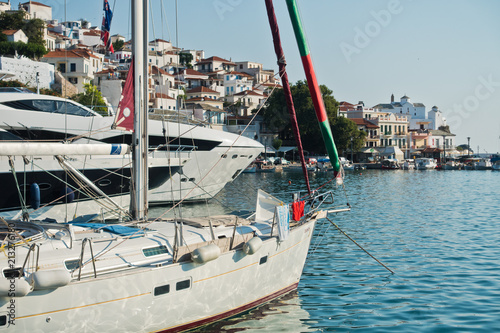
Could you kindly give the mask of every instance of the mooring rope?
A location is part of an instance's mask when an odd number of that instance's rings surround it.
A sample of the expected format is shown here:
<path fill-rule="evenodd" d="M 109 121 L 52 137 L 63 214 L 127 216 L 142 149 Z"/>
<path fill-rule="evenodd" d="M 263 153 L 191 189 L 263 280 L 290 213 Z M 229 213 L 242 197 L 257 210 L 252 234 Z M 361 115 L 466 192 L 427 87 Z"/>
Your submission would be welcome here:
<path fill-rule="evenodd" d="M 336 224 L 327 217 L 326 218 L 327 220 L 343 234 L 356 245 L 371 257 L 375 260 L 381 265 L 393 274 L 395 274 L 394 272 L 381 262 L 377 259 L 361 246 L 353 239 L 349 236 Z"/>

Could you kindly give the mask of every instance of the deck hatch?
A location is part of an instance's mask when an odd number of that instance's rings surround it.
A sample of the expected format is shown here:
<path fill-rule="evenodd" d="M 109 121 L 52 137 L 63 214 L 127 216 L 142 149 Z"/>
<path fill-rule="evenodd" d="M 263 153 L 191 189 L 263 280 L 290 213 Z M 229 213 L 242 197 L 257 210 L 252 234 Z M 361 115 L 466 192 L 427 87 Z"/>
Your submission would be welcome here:
<path fill-rule="evenodd" d="M 168 254 L 168 250 L 166 246 L 164 245 L 163 245 L 155 247 L 142 249 L 143 254 L 147 257 L 149 257 L 164 254 Z"/>

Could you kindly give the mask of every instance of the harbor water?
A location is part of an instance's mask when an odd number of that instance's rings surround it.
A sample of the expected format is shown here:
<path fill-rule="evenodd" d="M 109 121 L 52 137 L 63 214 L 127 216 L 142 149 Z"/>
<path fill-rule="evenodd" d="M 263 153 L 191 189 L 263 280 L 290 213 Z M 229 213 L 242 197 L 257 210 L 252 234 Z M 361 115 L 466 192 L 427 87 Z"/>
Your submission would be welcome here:
<path fill-rule="evenodd" d="M 353 331 L 386 332 L 485 332 L 500 331 L 500 171 L 408 171 L 362 170 L 345 174 L 345 189 L 330 183 L 324 187 L 334 190 L 339 204 L 350 203 L 353 211 L 331 216 L 332 221 L 361 246 L 396 273 L 391 273 L 364 252 L 325 219 L 317 225 L 302 278 L 297 291 L 252 311 L 199 330 L 201 332 L 349 332 Z M 198 215 L 202 212 L 212 214 L 227 213 L 233 210 L 253 210 L 255 203 L 255 192 L 258 187 L 270 193 L 290 192 L 305 188 L 301 174 L 284 172 L 271 174 L 243 174 L 230 184 L 210 203 L 183 207 L 183 214 Z M 321 186 L 331 178 L 331 173 L 310 174 L 312 189 Z"/>

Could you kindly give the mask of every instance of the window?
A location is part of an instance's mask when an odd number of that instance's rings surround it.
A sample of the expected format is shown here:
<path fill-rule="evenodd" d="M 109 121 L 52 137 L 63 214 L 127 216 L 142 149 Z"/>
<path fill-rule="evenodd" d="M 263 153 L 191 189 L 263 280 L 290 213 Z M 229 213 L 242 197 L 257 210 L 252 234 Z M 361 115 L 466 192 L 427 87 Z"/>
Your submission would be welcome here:
<path fill-rule="evenodd" d="M 261 257 L 259 263 L 261 265 L 267 262 L 268 256 L 263 256 L 265 257 Z"/>
<path fill-rule="evenodd" d="M 178 291 L 190 288 L 190 280 L 184 280 L 176 283 L 176 291 Z"/>
<path fill-rule="evenodd" d="M 16 109 L 20 109 L 52 113 L 59 113 L 71 115 L 84 116 L 91 116 L 95 114 L 83 108 L 76 104 L 66 101 L 40 100 L 20 100 L 18 101 L 12 101 L 1 103 L 2 104 Z"/>
<path fill-rule="evenodd" d="M 169 293 L 170 291 L 170 285 L 166 284 L 168 285 L 159 286 L 154 288 L 154 296 L 157 296 Z"/>
<path fill-rule="evenodd" d="M 76 72 L 76 63 L 71 63 L 70 66 L 70 71 L 72 72 Z"/>

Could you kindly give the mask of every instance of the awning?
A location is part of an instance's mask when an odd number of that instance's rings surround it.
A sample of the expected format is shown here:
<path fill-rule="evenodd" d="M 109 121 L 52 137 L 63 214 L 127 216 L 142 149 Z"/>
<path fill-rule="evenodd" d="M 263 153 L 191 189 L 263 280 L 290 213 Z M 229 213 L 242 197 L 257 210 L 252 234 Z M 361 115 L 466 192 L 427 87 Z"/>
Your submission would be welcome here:
<path fill-rule="evenodd" d="M 279 152 L 286 152 L 296 149 L 296 147 L 283 146 L 279 148 L 278 151 Z"/>
<path fill-rule="evenodd" d="M 266 153 L 275 154 L 276 152 L 276 151 L 273 147 L 267 146 L 265 148 Z"/>

